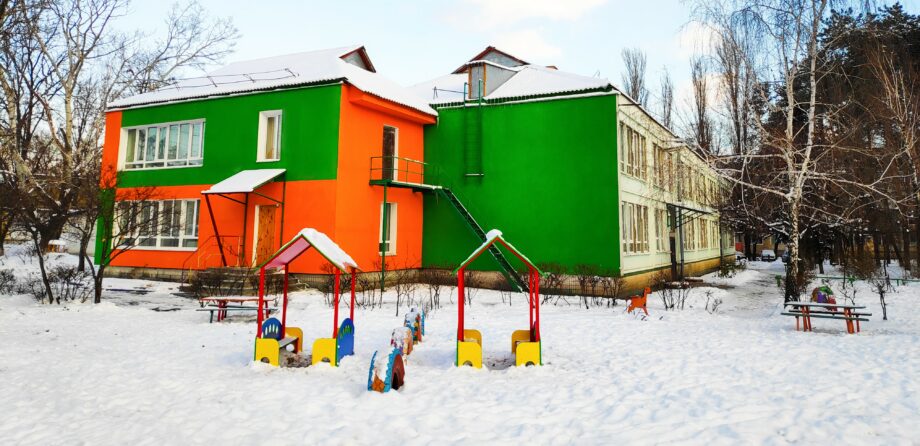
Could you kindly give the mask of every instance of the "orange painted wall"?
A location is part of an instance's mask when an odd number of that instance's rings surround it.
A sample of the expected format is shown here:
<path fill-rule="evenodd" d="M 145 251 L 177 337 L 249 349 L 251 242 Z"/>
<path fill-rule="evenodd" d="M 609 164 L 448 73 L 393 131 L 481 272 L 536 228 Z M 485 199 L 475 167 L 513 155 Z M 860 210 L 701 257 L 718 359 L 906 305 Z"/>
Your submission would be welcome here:
<path fill-rule="evenodd" d="M 105 120 L 105 127 L 104 142 L 101 163 L 101 170 L 102 174 L 100 180 L 102 187 L 107 188 L 111 188 L 115 183 L 114 175 L 117 170 L 121 130 L 122 113 L 118 111 L 106 113 Z"/>
<path fill-rule="evenodd" d="M 221 265 L 220 255 L 207 206 L 201 191 L 206 190 L 210 185 L 157 187 L 151 199 L 202 199 L 199 220 L 199 247 L 194 251 L 153 250 L 134 248 L 118 256 L 113 262 L 113 266 L 184 269 L 199 269 Z M 285 195 L 287 205 L 284 218 L 284 231 L 282 235 L 280 208 L 276 215 L 275 248 L 290 239 L 296 232 L 305 227 L 311 227 L 328 234 L 334 234 L 335 228 L 336 181 L 331 180 L 318 181 L 295 181 L 287 183 Z M 242 205 L 221 197 L 211 196 L 210 200 L 220 234 L 229 244 L 238 245 L 242 231 Z M 246 240 L 243 257 L 247 265 L 252 261 L 253 235 L 256 205 L 273 205 L 270 200 L 250 194 L 247 216 Z M 291 271 L 301 273 L 320 273 L 324 260 L 318 254 L 308 253 L 291 264 Z M 277 182 L 263 186 L 258 192 L 273 198 L 281 198 L 282 184 Z M 132 189 L 118 189 L 117 200 L 132 196 Z M 236 258 L 228 258 L 228 263 L 235 264 Z M 242 200 L 244 195 L 239 194 L 232 197 Z M 225 253 L 231 250 L 225 247 Z"/>
<path fill-rule="evenodd" d="M 381 205 L 383 198 L 383 187 L 369 185 L 371 157 L 382 155 L 383 139 L 383 127 L 387 125 L 398 128 L 398 156 L 422 161 L 424 156 L 423 149 L 423 126 L 427 123 L 433 123 L 435 118 L 387 102 L 366 94 L 348 84 L 342 90 L 340 113 L 339 160 L 337 174 L 337 188 L 336 231 L 334 237 L 343 249 L 351 255 L 363 270 L 376 270 L 379 266 L 380 256 L 378 251 L 380 231 Z M 389 188 L 388 201 L 397 203 L 396 255 L 387 257 L 387 268 L 421 267 L 423 209 L 423 195 L 408 189 Z"/>

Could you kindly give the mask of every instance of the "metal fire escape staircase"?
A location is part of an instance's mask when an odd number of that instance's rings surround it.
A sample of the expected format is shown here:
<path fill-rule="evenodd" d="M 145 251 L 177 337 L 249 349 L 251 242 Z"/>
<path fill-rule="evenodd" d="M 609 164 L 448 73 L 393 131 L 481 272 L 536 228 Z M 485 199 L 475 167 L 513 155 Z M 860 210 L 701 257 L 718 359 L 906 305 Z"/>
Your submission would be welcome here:
<path fill-rule="evenodd" d="M 404 158 L 390 157 L 372 157 L 371 162 L 371 177 L 370 184 L 391 187 L 409 188 L 414 191 L 432 193 L 447 200 L 464 221 L 468 227 L 482 243 L 486 242 L 486 234 L 482 227 L 456 195 L 447 187 L 424 183 L 424 169 L 425 163 Z M 494 244 L 489 249 L 490 253 L 500 267 L 502 273 L 510 285 L 518 291 L 528 292 L 527 284 L 515 270 L 499 247 Z"/>

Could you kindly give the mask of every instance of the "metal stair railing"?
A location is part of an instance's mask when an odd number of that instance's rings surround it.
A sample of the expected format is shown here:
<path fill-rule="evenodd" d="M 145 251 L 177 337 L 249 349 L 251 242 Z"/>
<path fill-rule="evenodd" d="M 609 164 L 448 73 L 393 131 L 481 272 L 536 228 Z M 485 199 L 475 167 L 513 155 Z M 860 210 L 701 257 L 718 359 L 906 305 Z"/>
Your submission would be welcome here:
<path fill-rule="evenodd" d="M 448 200 L 461 216 L 470 228 L 482 242 L 486 242 L 486 234 L 482 228 L 472 215 L 452 191 L 449 188 L 443 187 L 437 190 Z M 509 282 L 511 286 L 519 291 L 528 292 L 527 286 L 514 269 L 497 245 L 493 245 L 488 248 L 490 253 L 499 265 L 502 273 Z"/>

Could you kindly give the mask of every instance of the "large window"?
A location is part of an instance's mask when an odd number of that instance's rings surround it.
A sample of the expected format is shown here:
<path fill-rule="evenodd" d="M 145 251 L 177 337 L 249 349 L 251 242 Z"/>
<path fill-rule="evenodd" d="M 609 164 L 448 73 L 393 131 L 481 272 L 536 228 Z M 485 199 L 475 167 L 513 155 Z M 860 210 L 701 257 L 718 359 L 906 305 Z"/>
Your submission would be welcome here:
<path fill-rule="evenodd" d="M 140 169 L 197 166 L 202 164 L 203 152 L 203 132 L 204 120 L 149 125 L 122 129 L 125 142 L 124 153 L 124 163 L 125 169 Z"/>
<path fill-rule="evenodd" d="M 200 200 L 160 200 L 156 201 L 123 201 L 118 203 L 120 219 L 119 223 L 120 231 L 123 235 L 122 245 L 150 248 L 196 248 L 198 244 L 198 225 L 200 206 Z"/>
<path fill-rule="evenodd" d="M 667 211 L 664 209 L 655 209 L 656 246 L 657 252 L 665 252 L 669 250 L 669 233 L 667 221 Z"/>
<path fill-rule="evenodd" d="M 396 255 L 397 213 L 397 207 L 396 203 L 388 203 L 381 203 L 380 236 L 380 243 L 379 252 L 383 255 Z"/>
<path fill-rule="evenodd" d="M 621 154 L 621 170 L 628 175 L 642 179 L 647 179 L 646 138 L 636 131 L 627 125 L 620 123 L 620 142 L 619 146 Z"/>
<path fill-rule="evenodd" d="M 623 221 L 622 230 L 623 251 L 628 254 L 635 253 L 649 252 L 648 221 L 648 207 L 632 203 L 622 202 L 622 217 Z"/>
<path fill-rule="evenodd" d="M 257 160 L 261 162 L 268 161 L 275 161 L 280 160 L 282 112 L 279 110 L 268 111 L 260 112 L 258 136 L 259 142 Z"/>

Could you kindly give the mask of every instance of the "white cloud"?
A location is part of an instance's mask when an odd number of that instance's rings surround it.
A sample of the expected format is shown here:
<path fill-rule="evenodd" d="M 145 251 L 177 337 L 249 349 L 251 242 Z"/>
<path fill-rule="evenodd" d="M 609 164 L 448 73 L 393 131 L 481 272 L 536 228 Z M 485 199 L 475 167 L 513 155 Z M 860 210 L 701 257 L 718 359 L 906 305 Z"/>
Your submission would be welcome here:
<path fill-rule="evenodd" d="M 543 38 L 539 31 L 532 29 L 525 29 L 501 34 L 496 37 L 494 41 L 495 45 L 499 48 L 525 60 L 532 62 L 539 60 L 544 61 L 554 58 L 562 54 L 562 50 L 548 42 Z"/>
<path fill-rule="evenodd" d="M 474 17 L 475 22 L 485 27 L 504 26 L 510 25 L 526 19 L 539 18 L 567 21 L 577 20 L 590 10 L 604 4 L 608 0 L 568 0 L 564 1 L 558 0 L 466 0 L 466 2 L 479 7 L 478 13 Z"/>
<path fill-rule="evenodd" d="M 688 59 L 694 56 L 711 54 L 712 45 L 716 42 L 717 37 L 715 31 L 707 25 L 694 21 L 686 24 L 675 37 L 674 46 L 679 49 L 679 56 Z"/>

